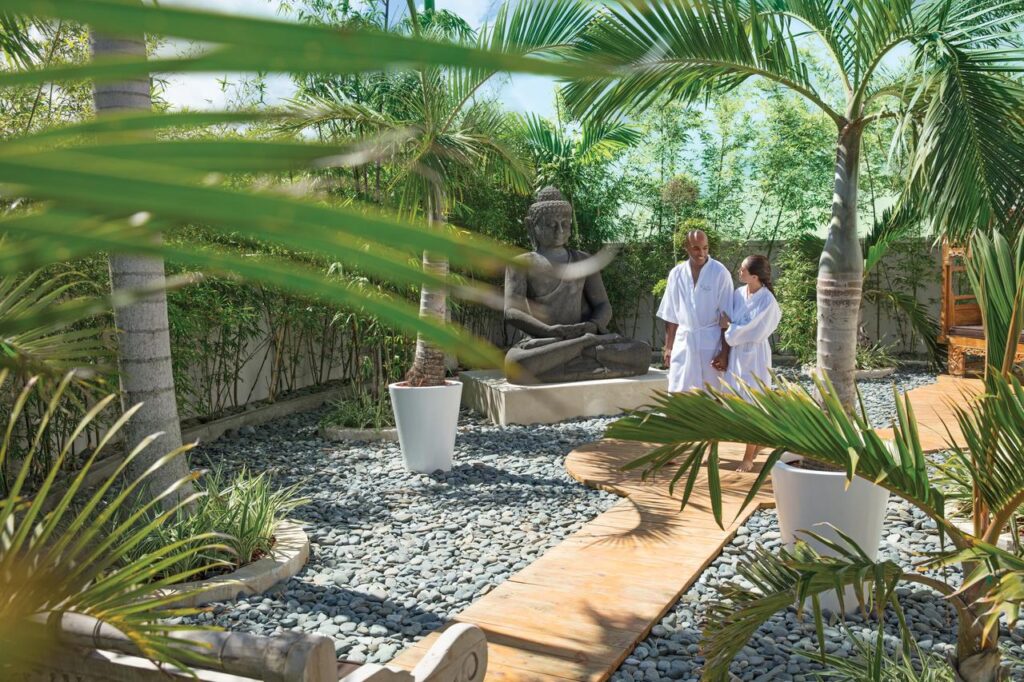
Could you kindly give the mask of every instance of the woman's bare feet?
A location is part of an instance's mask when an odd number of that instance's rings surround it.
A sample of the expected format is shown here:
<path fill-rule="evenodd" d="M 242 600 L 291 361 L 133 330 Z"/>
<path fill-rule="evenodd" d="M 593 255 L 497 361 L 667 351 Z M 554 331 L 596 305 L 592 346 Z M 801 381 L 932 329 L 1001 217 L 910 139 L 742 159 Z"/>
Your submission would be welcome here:
<path fill-rule="evenodd" d="M 755 459 L 762 449 L 760 446 L 753 444 L 747 444 L 745 449 L 744 458 L 738 468 L 738 471 L 743 472 L 748 472 L 752 471 L 754 467 Z"/>

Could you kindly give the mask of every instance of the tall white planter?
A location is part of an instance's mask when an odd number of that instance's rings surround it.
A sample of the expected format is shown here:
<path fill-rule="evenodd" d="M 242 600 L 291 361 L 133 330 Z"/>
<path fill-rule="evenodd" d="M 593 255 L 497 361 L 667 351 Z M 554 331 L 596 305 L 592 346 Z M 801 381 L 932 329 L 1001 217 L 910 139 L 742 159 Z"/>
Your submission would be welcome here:
<path fill-rule="evenodd" d="M 855 477 L 847 489 L 845 472 L 819 471 L 797 468 L 780 461 L 772 468 L 772 483 L 778 514 L 781 538 L 788 548 L 792 548 L 798 538 L 806 541 L 822 555 L 835 555 L 822 544 L 797 531 L 808 531 L 843 544 L 839 536 L 829 524 L 841 530 L 855 541 L 872 560 L 876 558 L 889 496 L 889 491 L 859 477 Z M 820 595 L 821 608 L 839 613 L 839 598 L 834 590 Z M 844 590 L 844 601 L 848 614 L 859 607 L 852 587 Z"/>
<path fill-rule="evenodd" d="M 448 380 L 444 386 L 422 387 L 413 387 L 403 382 L 388 385 L 401 448 L 407 470 L 422 473 L 432 473 L 438 470 L 450 472 L 457 428 L 462 389 L 462 382 Z"/>

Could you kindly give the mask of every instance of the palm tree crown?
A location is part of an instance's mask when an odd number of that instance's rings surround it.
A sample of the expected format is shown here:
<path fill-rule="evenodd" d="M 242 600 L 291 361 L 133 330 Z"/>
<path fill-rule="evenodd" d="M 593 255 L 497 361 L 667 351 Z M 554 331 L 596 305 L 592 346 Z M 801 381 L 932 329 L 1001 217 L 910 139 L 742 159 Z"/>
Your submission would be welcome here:
<path fill-rule="evenodd" d="M 627 0 L 603 10 L 576 46 L 578 58 L 614 68 L 613 76 L 569 82 L 564 92 L 573 114 L 607 117 L 617 112 L 643 110 L 664 96 L 694 102 L 760 77 L 794 90 L 832 119 L 837 127 L 835 186 L 828 236 L 819 264 L 818 295 L 819 320 L 818 363 L 834 384 L 848 410 L 854 403 L 853 374 L 863 267 L 857 231 L 857 193 L 861 140 L 865 127 L 882 118 L 899 118 L 897 143 L 907 142 L 908 183 L 898 207 L 926 219 L 934 230 L 958 239 L 993 223 L 1013 230 L 1020 227 L 1024 214 L 1014 210 L 1024 190 L 1019 170 L 1024 162 L 1024 91 L 1013 76 L 1024 70 L 1023 3 L 996 0 L 667 0 Z M 812 45 L 828 54 L 832 71 L 818 77 L 805 51 Z M 910 49 L 910 63 L 893 68 L 897 51 Z M 839 97 L 830 97 L 824 79 L 839 84 Z"/>

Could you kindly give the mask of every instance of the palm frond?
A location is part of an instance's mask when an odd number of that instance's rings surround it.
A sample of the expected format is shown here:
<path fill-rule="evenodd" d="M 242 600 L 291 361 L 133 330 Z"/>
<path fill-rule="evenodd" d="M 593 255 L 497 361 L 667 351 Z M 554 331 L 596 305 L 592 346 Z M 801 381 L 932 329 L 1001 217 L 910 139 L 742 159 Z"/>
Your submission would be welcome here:
<path fill-rule="evenodd" d="M 996 232 L 990 237 L 983 232 L 977 232 L 971 242 L 967 268 L 973 292 L 980 306 L 986 344 L 987 376 L 995 372 L 1006 375 L 1012 367 L 1024 323 L 1024 237 L 1018 235 L 1012 244 L 1003 234 Z"/>
<path fill-rule="evenodd" d="M 912 234 L 916 234 L 920 227 L 921 218 L 910 204 L 897 204 L 884 210 L 865 237 L 864 244 L 865 257 L 864 266 L 865 276 L 879 264 L 889 252 L 894 244 Z"/>
<path fill-rule="evenodd" d="M 47 408 L 27 443 L 21 444 L 11 427 L 22 417 L 21 411 L 32 392 L 39 389 L 30 381 L 15 403 L 0 451 L 0 465 L 12 465 L 18 472 L 7 497 L 0 501 L 0 574 L 3 583 L 0 595 L 0 659 L 7 666 L 29 665 L 55 645 L 52 631 L 32 625 L 64 612 L 92 616 L 126 634 L 146 655 L 163 662 L 186 666 L 202 659 L 188 644 L 174 640 L 173 633 L 181 626 L 161 625 L 161 619 L 189 612 L 166 609 L 166 599 L 152 596 L 152 591 L 166 584 L 157 578 L 166 562 L 179 560 L 187 553 L 200 553 L 214 546 L 215 537 L 188 538 L 192 546 L 172 545 L 160 547 L 119 564 L 132 549 L 152 528 L 152 524 L 124 523 L 111 533 L 107 518 L 133 499 L 141 480 L 130 483 L 117 495 L 107 496 L 130 462 L 151 440 L 142 442 L 91 496 L 80 498 L 87 472 L 133 412 L 122 415 L 110 428 L 89 459 L 63 492 L 55 493 L 54 485 L 62 460 L 68 456 L 70 441 L 63 449 L 39 488 L 29 495 L 23 486 L 42 432 L 61 407 L 63 396 L 72 379 L 68 374 L 47 402 Z M 85 413 L 75 432 L 81 433 L 113 404 L 115 396 L 107 396 Z M 181 505 L 157 517 L 153 524 L 162 522 Z M 0 370 L 0 385 L 7 383 L 9 373 Z M 183 449 L 163 458 L 182 456 Z M 153 499 L 143 509 L 159 503 Z M 175 578 L 185 580 L 195 572 Z"/>
<path fill-rule="evenodd" d="M 876 641 L 873 645 L 867 636 L 862 636 L 846 626 L 841 624 L 847 638 L 853 645 L 856 654 L 852 657 L 844 655 L 828 654 L 823 659 L 827 669 L 819 673 L 819 679 L 837 682 L 956 682 L 953 671 L 942 657 L 922 650 L 912 641 L 909 654 L 905 647 L 896 655 L 889 654 L 884 645 L 884 630 L 880 625 L 877 630 Z"/>
<path fill-rule="evenodd" d="M 763 77 L 786 86 L 806 97 L 837 122 L 842 118 L 818 93 L 791 29 L 791 18 L 780 12 L 758 12 L 759 4 L 733 0 L 682 0 L 676 3 L 650 3 L 643 0 L 628 0 L 601 13 L 579 40 L 575 52 L 581 62 L 602 64 L 619 71 L 612 77 L 571 81 L 563 92 L 573 116 L 605 118 L 617 113 L 643 110 L 664 95 L 684 101 L 699 101 L 715 93 L 731 90 L 751 77 Z"/>
<path fill-rule="evenodd" d="M 1024 72 L 1024 51 L 965 50 L 949 42 L 939 40 L 920 47 L 917 58 L 924 74 L 915 97 L 925 102 L 925 113 L 916 131 L 917 139 L 912 155 L 907 190 L 917 202 L 932 231 L 960 243 L 974 231 L 996 225 L 1015 233 L 1024 225 L 1024 211 L 1019 210 L 1024 191 L 1024 181 L 1019 170 L 1024 164 L 1024 87 L 1009 74 Z"/>
<path fill-rule="evenodd" d="M 631 125 L 620 121 L 606 120 L 600 120 L 592 122 L 587 121 L 583 124 L 579 141 L 577 154 L 584 163 L 603 158 L 607 158 L 617 151 L 637 144 L 642 139 L 642 134 L 639 129 Z"/>
<path fill-rule="evenodd" d="M 215 46 L 197 56 L 149 60 L 128 59 L 104 60 L 89 64 L 0 73 L 0 86 L 33 84 L 79 79 L 122 80 L 158 72 L 231 72 L 350 73 L 385 69 L 397 64 L 462 67 L 467 65 L 493 71 L 517 71 L 557 76 L 586 78 L 595 70 L 553 60 L 480 49 L 472 46 L 434 40 L 430 38 L 246 17 L 170 6 L 126 3 L 116 0 L 5 0 L 4 9 L 12 16 L 35 16 L 73 21 L 111 35 L 160 35 L 208 43 Z M 528 22 L 508 38 L 527 38 L 539 25 Z"/>
<path fill-rule="evenodd" d="M 705 680 L 727 680 L 729 665 L 761 625 L 779 611 L 793 605 L 800 606 L 810 599 L 817 627 L 821 656 L 825 656 L 821 614 L 817 598 L 823 593 L 836 589 L 841 607 L 845 610 L 844 597 L 845 587 L 851 586 L 861 609 L 871 608 L 880 613 L 888 604 L 899 610 L 895 589 L 904 572 L 898 565 L 890 561 L 874 562 L 847 536 L 841 535 L 841 541 L 831 542 L 813 533 L 807 533 L 809 538 L 825 543 L 835 556 L 822 556 L 804 540 L 798 540 L 792 550 L 783 549 L 776 555 L 760 546 L 737 567 L 737 574 L 751 586 L 743 586 L 737 581 L 730 582 L 722 592 L 722 597 L 711 605 L 701 645 L 707 661 L 704 670 Z"/>
<path fill-rule="evenodd" d="M 977 603 L 985 638 L 1003 622 L 1012 627 L 1017 623 L 1024 600 L 1024 558 L 977 539 L 971 539 L 969 546 L 955 553 L 936 558 L 928 565 L 938 567 L 959 564 L 969 568 L 959 592 L 984 586 L 984 595 Z"/>
<path fill-rule="evenodd" d="M 4 11 L 0 16 L 0 55 L 4 55 L 11 64 L 18 67 L 27 67 L 42 58 L 42 52 L 38 44 L 31 36 L 29 22 L 23 18 Z"/>
<path fill-rule="evenodd" d="M 43 214 L 0 221 L 0 228 L 30 240 L 60 240 L 74 251 L 95 252 L 127 251 L 148 255 L 165 257 L 201 270 L 225 271 L 301 294 L 319 297 L 345 307 L 362 309 L 409 333 L 422 333 L 443 348 L 450 349 L 468 362 L 481 363 L 485 366 L 499 366 L 504 356 L 496 349 L 457 326 L 420 317 L 416 308 L 405 302 L 347 281 L 340 282 L 322 273 L 299 265 L 270 258 L 262 259 L 248 258 L 234 254 L 155 243 L 149 230 L 134 228 L 123 221 L 100 221 L 87 214 L 51 211 Z M 402 257 L 401 262 L 411 277 L 416 277 L 419 269 Z M 395 272 L 388 276 L 389 281 L 397 281 L 401 273 Z M 432 281 L 428 276 L 415 281 Z M 153 225 L 153 231 L 158 232 L 160 225 Z"/>
<path fill-rule="evenodd" d="M 105 336 L 102 327 L 92 326 L 73 328 L 68 320 L 58 319 L 13 332 L 19 321 L 53 307 L 61 301 L 77 307 L 81 304 L 89 305 L 96 300 L 69 295 L 71 290 L 87 284 L 72 273 L 48 277 L 41 271 L 35 271 L 23 277 L 10 276 L 0 277 L 0 332 L 10 330 L 0 341 L 0 364 L 30 374 L 63 375 L 71 371 L 88 367 L 91 373 L 107 371 L 113 352 L 111 340 Z"/>
<path fill-rule="evenodd" d="M 878 484 L 919 507 L 942 527 L 951 526 L 944 520 L 944 497 L 942 491 L 931 484 L 927 464 L 909 399 L 897 397 L 898 423 L 893 424 L 893 440 L 890 445 L 881 439 L 862 415 L 847 415 L 830 384 L 815 380 L 824 404 L 819 404 L 806 389 L 783 381 L 781 388 L 751 387 L 751 401 L 729 391 L 704 390 L 673 394 L 661 394 L 643 411 L 634 412 L 610 425 L 607 431 L 607 437 L 658 444 L 662 446 L 649 455 L 629 464 L 630 468 L 660 469 L 680 455 L 686 455 L 677 467 L 679 478 L 692 487 L 709 446 L 722 442 L 754 443 L 777 452 L 788 451 L 816 461 L 842 468 L 850 479 L 856 475 Z M 760 477 L 752 486 L 744 508 L 764 483 L 765 477 Z"/>
<path fill-rule="evenodd" d="M 994 535 L 1002 531 L 1024 501 L 1024 388 L 1017 377 L 994 373 L 986 381 L 986 392 L 963 405 L 957 404 L 955 408 L 956 419 L 964 437 L 965 447 L 954 449 L 954 456 L 963 469 L 968 472 L 975 491 L 995 516 L 995 527 L 990 531 Z"/>

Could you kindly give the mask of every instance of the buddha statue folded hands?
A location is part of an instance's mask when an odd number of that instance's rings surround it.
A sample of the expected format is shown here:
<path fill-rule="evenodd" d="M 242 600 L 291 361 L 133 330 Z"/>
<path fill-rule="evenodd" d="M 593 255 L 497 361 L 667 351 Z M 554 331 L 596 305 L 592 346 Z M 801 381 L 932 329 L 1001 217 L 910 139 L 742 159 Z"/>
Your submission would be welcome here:
<path fill-rule="evenodd" d="M 557 189 L 548 187 L 541 190 L 530 207 L 525 223 L 535 250 L 518 257 L 525 267 L 507 269 L 504 296 L 504 316 L 506 321 L 526 335 L 506 353 L 506 374 L 512 383 L 539 384 L 634 376 L 647 373 L 652 353 L 649 345 L 607 331 L 612 312 L 600 273 L 594 272 L 582 277 L 573 278 L 571 265 L 587 259 L 590 255 L 567 247 L 572 225 L 572 208 Z"/>

